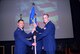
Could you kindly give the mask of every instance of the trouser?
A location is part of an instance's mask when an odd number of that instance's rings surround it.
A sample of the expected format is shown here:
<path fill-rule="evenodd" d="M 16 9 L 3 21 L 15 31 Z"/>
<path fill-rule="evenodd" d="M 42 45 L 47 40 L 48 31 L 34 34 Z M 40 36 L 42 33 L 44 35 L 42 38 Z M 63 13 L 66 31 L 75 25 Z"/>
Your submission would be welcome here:
<path fill-rule="evenodd" d="M 42 50 L 38 50 L 37 53 L 37 54 L 41 54 L 42 52 Z"/>
<path fill-rule="evenodd" d="M 55 51 L 46 51 L 46 54 L 55 54 Z"/>

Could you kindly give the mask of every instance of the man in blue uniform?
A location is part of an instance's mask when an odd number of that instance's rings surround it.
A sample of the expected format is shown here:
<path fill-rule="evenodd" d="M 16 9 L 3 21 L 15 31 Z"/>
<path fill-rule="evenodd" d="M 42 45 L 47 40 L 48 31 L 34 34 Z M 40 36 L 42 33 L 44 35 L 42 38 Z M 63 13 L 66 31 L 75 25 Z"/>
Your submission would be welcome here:
<path fill-rule="evenodd" d="M 42 40 L 44 49 L 46 52 L 46 54 L 55 54 L 56 47 L 55 42 L 55 25 L 50 21 L 49 20 L 49 15 L 48 14 L 44 14 L 43 16 L 43 20 L 45 24 L 45 27 L 42 29 L 38 26 L 35 24 L 34 23 L 34 27 L 36 27 L 36 29 L 38 32 L 43 31 L 42 33 L 37 35 L 37 40 L 39 40 L 37 41 Z"/>
<path fill-rule="evenodd" d="M 32 33 L 33 33 L 35 29 L 31 30 L 33 31 L 28 34 L 24 32 L 26 31 L 23 30 L 24 26 L 24 22 L 21 18 L 20 20 L 18 20 L 17 24 L 18 28 L 16 29 L 14 33 L 15 45 L 14 54 L 26 54 L 27 52 L 27 47 L 25 46 L 36 46 L 36 43 L 32 43 L 29 41 L 25 39 L 33 35 Z"/>

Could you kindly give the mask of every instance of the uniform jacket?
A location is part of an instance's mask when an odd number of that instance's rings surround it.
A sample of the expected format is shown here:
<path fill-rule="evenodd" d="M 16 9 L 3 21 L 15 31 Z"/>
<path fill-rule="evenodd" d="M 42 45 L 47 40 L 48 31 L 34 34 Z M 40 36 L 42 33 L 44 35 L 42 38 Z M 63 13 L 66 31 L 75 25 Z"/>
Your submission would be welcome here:
<path fill-rule="evenodd" d="M 14 54 L 26 54 L 27 50 L 27 46 L 26 48 L 27 44 L 28 46 L 32 46 L 32 43 L 25 38 L 27 38 L 33 35 L 32 34 L 32 33 L 27 34 L 27 33 L 24 32 L 24 30 L 22 30 L 19 28 L 17 28 L 14 33 L 15 45 L 15 47 Z"/>
<path fill-rule="evenodd" d="M 42 40 L 45 52 L 46 51 L 54 51 L 56 49 L 55 40 L 55 25 L 50 21 L 45 25 L 44 29 L 42 29 L 37 26 L 36 29 L 38 32 L 44 31 L 40 34 L 37 34 L 37 38 L 38 42 L 40 40 Z"/>

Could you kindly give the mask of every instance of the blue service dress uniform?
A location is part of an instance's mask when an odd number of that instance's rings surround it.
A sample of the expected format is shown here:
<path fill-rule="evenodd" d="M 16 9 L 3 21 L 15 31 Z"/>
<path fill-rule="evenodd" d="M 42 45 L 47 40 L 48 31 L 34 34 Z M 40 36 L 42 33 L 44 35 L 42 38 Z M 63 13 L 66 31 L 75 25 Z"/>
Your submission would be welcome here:
<path fill-rule="evenodd" d="M 36 29 L 38 32 L 42 30 L 43 31 L 42 34 L 37 34 L 37 38 L 38 42 L 40 40 L 42 40 L 44 49 L 46 52 L 46 54 L 55 54 L 56 47 L 55 38 L 55 25 L 50 21 L 45 25 L 44 29 L 42 29 L 37 26 Z"/>
<path fill-rule="evenodd" d="M 24 30 L 22 30 L 19 28 L 17 28 L 14 33 L 15 44 L 14 53 L 15 54 L 26 54 L 27 52 L 27 45 L 30 46 L 32 46 L 32 43 L 29 41 L 25 39 L 29 37 L 32 36 L 32 33 L 27 34 L 27 33 L 24 32 Z"/>
<path fill-rule="evenodd" d="M 42 54 L 42 52 L 43 42 L 44 41 L 41 40 L 37 41 L 37 47 L 36 45 L 37 50 L 37 54 Z M 42 33 L 44 30 L 45 29 L 41 29 L 38 27 L 37 31 L 38 29 L 37 33 L 36 37 L 37 35 L 37 39 L 39 36 L 38 35 Z"/>
<path fill-rule="evenodd" d="M 42 40 L 38 40 L 40 41 L 37 41 L 37 47 L 36 45 L 37 50 L 37 54 L 41 54 L 42 52 L 42 47 L 43 45 Z M 37 36 L 38 38 L 38 35 Z"/>

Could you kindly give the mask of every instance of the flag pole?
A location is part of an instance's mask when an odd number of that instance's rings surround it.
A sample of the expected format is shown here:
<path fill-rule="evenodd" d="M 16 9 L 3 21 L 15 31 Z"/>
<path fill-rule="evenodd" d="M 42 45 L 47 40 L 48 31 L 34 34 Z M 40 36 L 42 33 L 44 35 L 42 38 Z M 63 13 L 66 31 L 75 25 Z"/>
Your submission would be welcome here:
<path fill-rule="evenodd" d="M 35 39 L 34 37 L 34 43 L 36 43 L 36 30 L 34 35 Z M 34 46 L 34 47 L 35 52 L 33 53 L 37 54 L 36 46 Z M 33 1 L 32 5 L 35 6 L 35 3 Z M 33 22 L 34 22 L 34 21 L 33 20 Z"/>
<path fill-rule="evenodd" d="M 36 47 L 36 45 L 34 48 L 35 52 L 33 53 L 37 54 Z M 36 38 L 34 39 L 34 43 L 36 43 Z M 34 37 L 36 37 L 36 36 L 35 34 Z"/>

